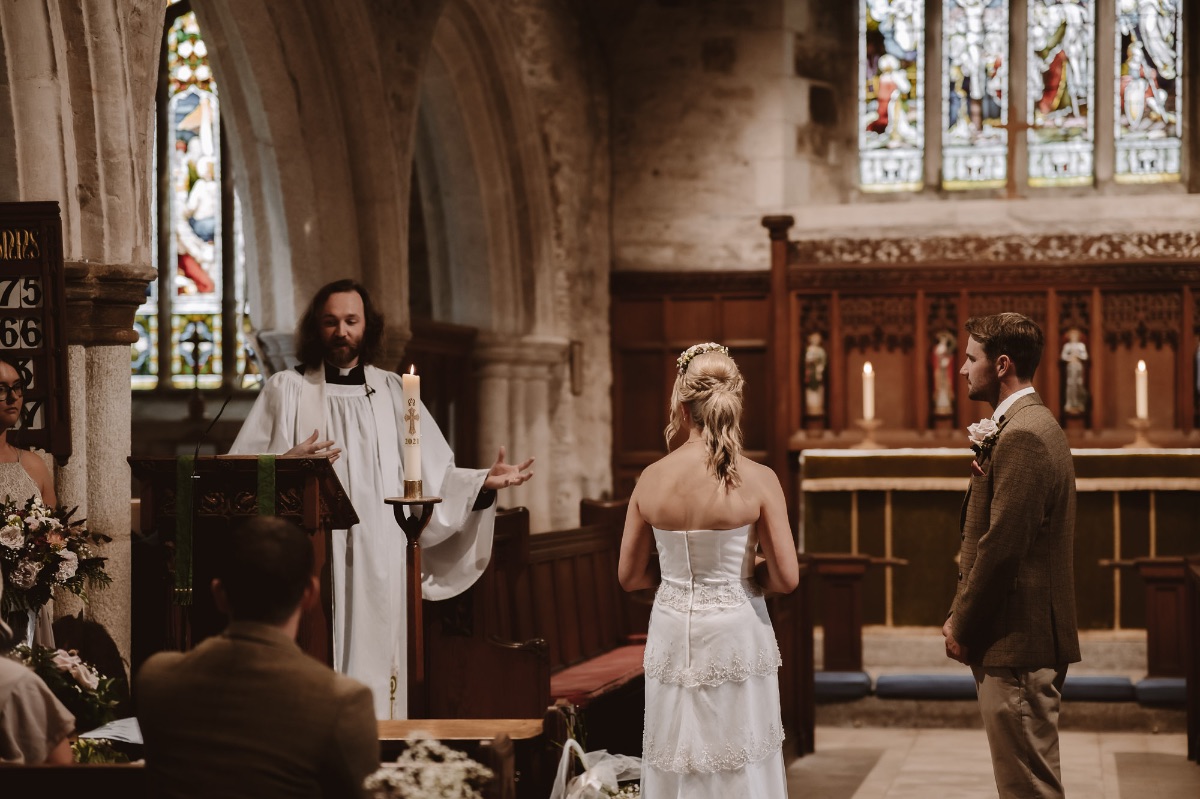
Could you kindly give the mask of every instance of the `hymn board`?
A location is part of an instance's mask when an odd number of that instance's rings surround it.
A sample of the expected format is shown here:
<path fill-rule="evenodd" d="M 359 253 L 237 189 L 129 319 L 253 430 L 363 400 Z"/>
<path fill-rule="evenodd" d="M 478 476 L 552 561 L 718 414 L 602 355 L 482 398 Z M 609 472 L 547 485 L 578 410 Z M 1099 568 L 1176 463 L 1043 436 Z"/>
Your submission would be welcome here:
<path fill-rule="evenodd" d="M 10 434 L 9 441 L 19 446 L 44 450 L 52 454 L 60 465 L 65 464 L 71 453 L 65 324 L 65 281 L 58 202 L 30 202 L 26 203 L 0 203 L 0 353 L 17 366 L 24 384 L 24 402 L 19 429 Z"/>

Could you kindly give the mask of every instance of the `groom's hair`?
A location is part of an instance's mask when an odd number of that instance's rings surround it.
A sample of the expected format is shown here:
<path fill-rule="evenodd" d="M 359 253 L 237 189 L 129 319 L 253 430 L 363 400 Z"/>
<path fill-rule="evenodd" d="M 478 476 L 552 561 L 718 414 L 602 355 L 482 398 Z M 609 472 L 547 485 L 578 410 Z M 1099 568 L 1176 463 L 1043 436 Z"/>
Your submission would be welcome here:
<path fill-rule="evenodd" d="M 215 576 L 220 582 L 229 605 L 230 614 L 234 620 L 276 624 L 286 621 L 300 604 L 314 570 L 314 554 L 309 536 L 288 520 L 276 517 L 258 516 L 251 519 L 233 531 L 226 551 L 219 560 Z"/>
<path fill-rule="evenodd" d="M 359 354 L 360 363 L 372 364 L 380 353 L 384 326 L 384 317 L 375 307 L 365 287 L 353 279 L 343 279 L 326 284 L 318 290 L 297 325 L 297 357 L 306 368 L 320 367 L 325 361 L 325 346 L 320 333 L 320 321 L 326 303 L 332 294 L 357 291 L 363 301 L 365 328 Z"/>
<path fill-rule="evenodd" d="M 1023 381 L 1032 380 L 1041 358 L 1044 346 L 1044 336 L 1039 326 L 1029 317 L 1012 311 L 993 315 L 968 319 L 965 327 L 967 332 L 981 344 L 989 361 L 994 362 L 1002 355 L 1007 355 L 1013 362 L 1017 377 Z"/>

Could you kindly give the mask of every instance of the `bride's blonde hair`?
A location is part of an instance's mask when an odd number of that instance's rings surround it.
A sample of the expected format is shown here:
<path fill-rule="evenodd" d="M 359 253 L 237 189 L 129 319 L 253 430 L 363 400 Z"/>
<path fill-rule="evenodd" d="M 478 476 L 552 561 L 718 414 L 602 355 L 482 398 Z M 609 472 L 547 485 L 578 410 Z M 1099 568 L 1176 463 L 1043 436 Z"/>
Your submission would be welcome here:
<path fill-rule="evenodd" d="M 706 463 L 726 490 L 740 486 L 741 479 L 737 471 L 737 462 L 742 450 L 741 423 L 743 379 L 727 348 L 714 344 L 693 346 L 685 351 L 678 361 L 680 372 L 675 382 L 671 397 L 670 420 L 664 432 L 669 449 L 673 437 L 684 427 L 682 406 L 686 407 L 692 426 L 699 430 L 706 455 Z"/>

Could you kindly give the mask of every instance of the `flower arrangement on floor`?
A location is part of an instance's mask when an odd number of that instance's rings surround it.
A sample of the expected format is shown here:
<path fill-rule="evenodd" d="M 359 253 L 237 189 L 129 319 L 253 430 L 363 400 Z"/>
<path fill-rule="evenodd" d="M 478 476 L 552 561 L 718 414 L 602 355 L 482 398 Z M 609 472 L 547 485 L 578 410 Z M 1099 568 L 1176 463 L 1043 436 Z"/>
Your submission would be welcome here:
<path fill-rule="evenodd" d="M 493 778 L 494 772 L 460 752 L 429 738 L 415 738 L 394 763 L 384 764 L 364 780 L 364 787 L 371 799 L 481 799 L 482 795 L 479 791 Z"/>
<path fill-rule="evenodd" d="M 88 601 L 88 589 L 99 589 L 113 582 L 104 568 L 105 558 L 96 555 L 93 546 L 111 541 L 108 536 L 91 532 L 84 526 L 84 520 L 71 520 L 76 509 L 48 508 L 37 498 L 31 498 L 23 504 L 8 500 L 0 505 L 0 569 L 3 573 L 4 588 L 0 611 L 6 618 L 22 610 L 36 612 L 50 600 L 55 589 L 64 589 Z"/>
<path fill-rule="evenodd" d="M 34 671 L 50 689 L 55 696 L 75 717 L 77 731 L 89 731 L 113 720 L 118 703 L 117 679 L 104 676 L 93 666 L 83 661 L 76 652 L 37 646 L 19 645 L 12 650 L 11 657 Z"/>

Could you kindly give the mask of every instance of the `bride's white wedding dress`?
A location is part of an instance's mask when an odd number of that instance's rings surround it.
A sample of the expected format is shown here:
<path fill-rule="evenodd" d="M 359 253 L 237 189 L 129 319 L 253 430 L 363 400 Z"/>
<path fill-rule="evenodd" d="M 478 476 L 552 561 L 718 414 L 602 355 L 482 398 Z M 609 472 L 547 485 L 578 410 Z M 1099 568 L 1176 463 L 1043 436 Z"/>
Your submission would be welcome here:
<path fill-rule="evenodd" d="M 646 710 L 643 743 L 642 794 L 649 799 L 702 799 L 783 799 L 787 796 L 782 750 L 783 737 L 777 672 L 780 664 L 779 650 L 759 586 L 752 580 L 756 539 L 751 525 L 732 530 L 672 531 L 654 529 L 662 579 L 653 606 L 644 661 L 646 680 Z"/>

